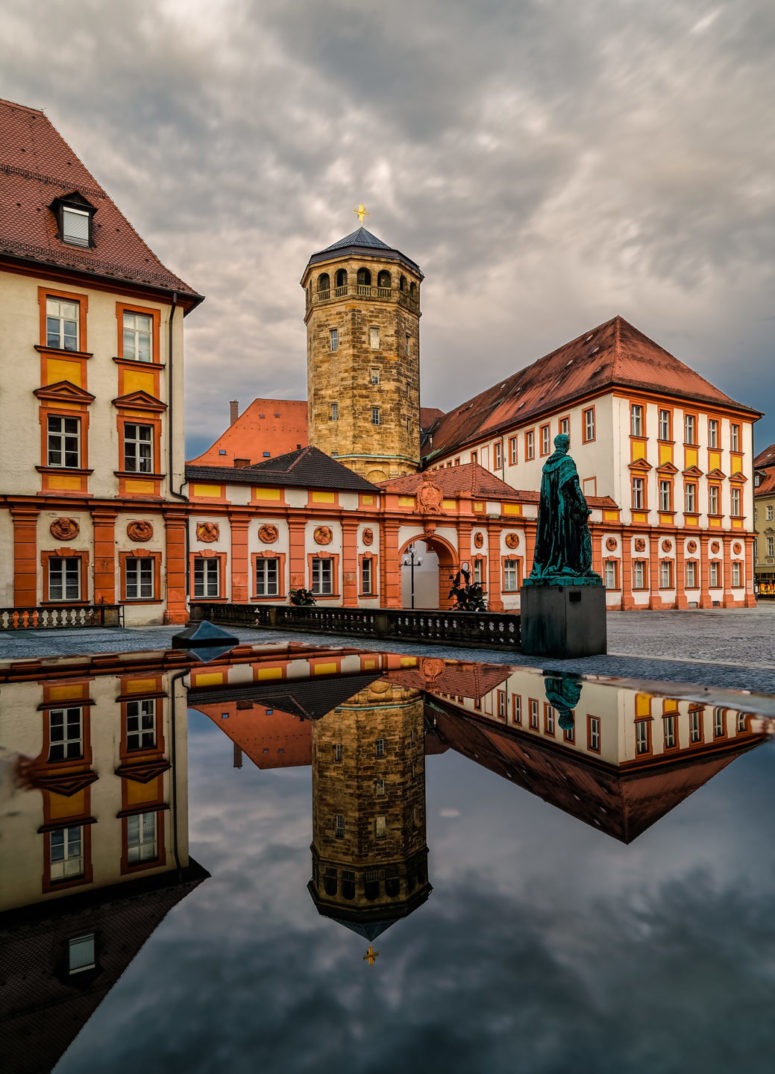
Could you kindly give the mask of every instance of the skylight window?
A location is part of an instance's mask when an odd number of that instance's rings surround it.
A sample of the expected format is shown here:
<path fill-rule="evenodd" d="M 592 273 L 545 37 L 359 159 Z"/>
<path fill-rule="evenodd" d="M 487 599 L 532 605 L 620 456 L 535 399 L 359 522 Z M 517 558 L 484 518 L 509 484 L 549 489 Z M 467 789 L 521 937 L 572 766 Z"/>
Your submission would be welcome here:
<path fill-rule="evenodd" d="M 68 206 L 62 206 L 62 240 L 68 244 L 86 247 L 90 246 L 90 212 Z"/>

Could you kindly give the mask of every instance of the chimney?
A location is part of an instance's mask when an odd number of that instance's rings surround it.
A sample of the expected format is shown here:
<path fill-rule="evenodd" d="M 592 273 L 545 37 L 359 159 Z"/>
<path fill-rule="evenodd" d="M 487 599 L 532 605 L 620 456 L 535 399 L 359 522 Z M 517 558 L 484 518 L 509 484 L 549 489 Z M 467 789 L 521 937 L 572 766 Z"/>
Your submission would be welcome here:
<path fill-rule="evenodd" d="M 245 468 L 251 465 L 251 460 L 248 458 L 236 458 L 235 456 L 234 463 L 235 468 Z"/>
<path fill-rule="evenodd" d="M 230 416 L 230 425 L 233 425 L 239 416 L 239 403 L 236 399 L 229 402 Z"/>

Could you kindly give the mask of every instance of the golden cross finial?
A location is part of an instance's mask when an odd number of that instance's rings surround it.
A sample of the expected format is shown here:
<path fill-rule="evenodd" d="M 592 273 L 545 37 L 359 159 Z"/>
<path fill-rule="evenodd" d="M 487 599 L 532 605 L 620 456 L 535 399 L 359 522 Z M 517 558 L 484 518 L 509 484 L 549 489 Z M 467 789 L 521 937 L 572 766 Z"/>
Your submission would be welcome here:
<path fill-rule="evenodd" d="M 379 952 L 375 952 L 372 945 L 370 945 L 367 953 L 363 956 L 363 960 L 367 960 L 370 966 L 373 966 L 375 961 L 378 956 L 379 958 Z"/>
<path fill-rule="evenodd" d="M 359 203 L 358 208 L 352 210 L 358 217 L 360 224 L 363 224 L 364 217 L 370 215 L 366 210 L 362 203 Z"/>

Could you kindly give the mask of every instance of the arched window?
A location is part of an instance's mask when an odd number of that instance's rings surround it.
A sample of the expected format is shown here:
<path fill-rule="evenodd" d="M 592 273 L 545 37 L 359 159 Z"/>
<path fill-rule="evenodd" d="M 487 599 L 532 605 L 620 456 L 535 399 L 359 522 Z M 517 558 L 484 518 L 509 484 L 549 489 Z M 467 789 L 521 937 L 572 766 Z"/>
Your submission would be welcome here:
<path fill-rule="evenodd" d="M 318 292 L 326 292 L 330 290 L 330 276 L 326 273 L 322 273 L 318 278 Z"/>
<path fill-rule="evenodd" d="M 324 890 L 326 895 L 333 896 L 337 894 L 337 870 L 331 867 L 326 867 L 324 877 Z"/>
<path fill-rule="evenodd" d="M 380 884 L 379 880 L 366 880 L 364 887 L 364 893 L 367 900 L 372 901 L 379 897 L 380 893 Z"/>
<path fill-rule="evenodd" d="M 405 275 L 401 275 L 399 281 L 399 289 L 401 292 L 405 292 L 407 283 Z"/>
<path fill-rule="evenodd" d="M 369 269 L 365 268 L 359 268 L 357 272 L 357 284 L 363 286 L 371 286 L 371 273 Z"/>
<path fill-rule="evenodd" d="M 410 298 L 413 302 L 417 302 L 417 286 L 415 282 L 412 282 L 410 285 L 409 292 Z"/>
<path fill-rule="evenodd" d="M 385 892 L 388 897 L 395 898 L 400 895 L 400 878 L 396 876 L 386 878 L 385 885 Z"/>
<path fill-rule="evenodd" d="M 392 284 L 390 273 L 386 270 L 382 270 L 378 273 L 377 286 L 381 288 L 391 288 Z"/>
<path fill-rule="evenodd" d="M 337 270 L 335 279 L 337 288 L 347 286 L 348 278 L 347 270 L 344 269 Z"/>

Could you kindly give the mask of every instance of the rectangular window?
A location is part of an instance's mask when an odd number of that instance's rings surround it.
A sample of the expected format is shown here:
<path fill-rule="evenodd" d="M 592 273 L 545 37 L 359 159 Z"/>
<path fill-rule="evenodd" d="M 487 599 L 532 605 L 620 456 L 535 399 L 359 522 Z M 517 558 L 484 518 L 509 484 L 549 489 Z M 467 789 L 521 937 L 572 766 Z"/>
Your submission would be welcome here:
<path fill-rule="evenodd" d="M 541 455 L 544 456 L 550 453 L 550 425 L 544 425 L 540 427 L 541 449 Z"/>
<path fill-rule="evenodd" d="M 378 385 L 380 382 L 380 373 L 379 369 L 371 368 L 370 371 L 370 385 Z"/>
<path fill-rule="evenodd" d="M 128 752 L 135 752 L 156 748 L 156 699 L 146 698 L 126 702 L 126 748 Z"/>
<path fill-rule="evenodd" d="M 585 442 L 591 441 L 595 439 L 595 412 L 594 408 L 588 408 L 583 411 L 584 439 Z"/>
<path fill-rule="evenodd" d="M 737 720 L 737 732 L 739 733 L 744 732 L 748 730 L 747 718 L 747 714 L 743 713 L 738 713 Z"/>
<path fill-rule="evenodd" d="M 81 759 L 83 755 L 82 728 L 82 707 L 68 707 L 49 710 L 49 743 L 48 762 L 54 762 Z"/>
<path fill-rule="evenodd" d="M 643 509 L 645 505 L 645 495 L 644 497 L 645 484 L 644 479 L 639 477 L 632 478 L 632 505 L 633 509 Z"/>
<path fill-rule="evenodd" d="M 380 343 L 379 328 L 374 326 L 369 328 L 369 341 L 370 349 L 379 349 Z"/>
<path fill-rule="evenodd" d="M 409 356 L 411 352 L 411 337 L 409 333 L 405 333 L 405 355 Z"/>
<path fill-rule="evenodd" d="M 521 695 L 514 695 L 512 698 L 512 722 L 516 724 L 521 724 Z"/>
<path fill-rule="evenodd" d="M 767 505 L 766 510 L 766 521 L 772 521 L 773 519 L 774 509 L 772 505 Z"/>
<path fill-rule="evenodd" d="M 127 858 L 128 864 L 133 865 L 156 860 L 158 855 L 157 842 L 157 812 L 147 812 L 133 815 L 126 818 L 127 826 Z"/>
<path fill-rule="evenodd" d="M 155 565 L 154 559 L 147 557 L 132 557 L 125 560 L 125 596 L 127 600 L 155 599 L 154 587 Z M 196 593 L 196 582 L 195 585 L 195 595 L 205 595 Z"/>
<path fill-rule="evenodd" d="M 730 426 L 730 448 L 732 452 L 740 452 L 740 428 L 739 424 L 733 423 Z"/>
<path fill-rule="evenodd" d="M 662 441 L 671 441 L 671 410 L 661 409 L 659 411 L 659 439 Z"/>
<path fill-rule="evenodd" d="M 670 749 L 675 748 L 677 743 L 676 734 L 676 716 L 673 714 L 663 716 L 664 744 L 664 749 Z"/>
<path fill-rule="evenodd" d="M 775 556 L 775 538 L 771 537 L 766 537 L 766 547 L 767 549 L 766 554 L 769 558 Z"/>
<path fill-rule="evenodd" d="M 535 456 L 534 435 L 534 431 L 530 430 L 525 435 L 525 456 L 527 460 L 532 460 Z"/>
<path fill-rule="evenodd" d="M 342 763 L 343 757 L 343 744 L 337 742 L 334 746 L 334 759 L 335 763 Z"/>
<path fill-rule="evenodd" d="M 516 465 L 518 457 L 517 454 L 517 437 L 511 437 L 509 440 L 509 457 L 510 465 Z"/>
<path fill-rule="evenodd" d="M 478 556 L 473 562 L 473 581 L 478 584 L 483 584 L 483 570 L 484 560 Z"/>
<path fill-rule="evenodd" d="M 536 730 L 538 729 L 538 701 L 534 699 L 530 699 L 530 728 Z"/>
<path fill-rule="evenodd" d="M 68 974 L 75 974 L 94 969 L 96 965 L 95 956 L 95 933 L 68 939 Z"/>
<path fill-rule="evenodd" d="M 471 454 L 470 460 L 472 464 L 477 464 L 478 460 L 478 454 L 476 451 L 472 451 Z"/>
<path fill-rule="evenodd" d="M 588 747 L 590 751 L 596 752 L 600 752 L 600 719 L 593 716 L 588 716 Z"/>
<path fill-rule="evenodd" d="M 123 310 L 123 357 L 130 360 L 148 362 L 153 360 L 152 342 L 153 320 L 152 315 Z"/>
<path fill-rule="evenodd" d="M 503 720 L 506 720 L 507 710 L 507 699 L 506 692 L 498 689 L 498 717 Z"/>
<path fill-rule="evenodd" d="M 48 600 L 53 601 L 76 601 L 81 599 L 81 557 L 61 557 L 51 556 L 48 561 Z"/>
<path fill-rule="evenodd" d="M 691 560 L 686 562 L 685 567 L 686 580 L 685 585 L 687 589 L 692 589 L 697 588 L 698 582 L 698 565 L 696 561 Z"/>
<path fill-rule="evenodd" d="M 375 756 L 378 758 L 383 758 L 385 755 L 385 740 L 382 738 L 378 738 L 375 743 Z"/>
<path fill-rule="evenodd" d="M 79 351 L 79 324 L 80 310 L 78 302 L 50 296 L 46 297 L 46 346 L 53 348 L 74 351 Z"/>
<path fill-rule="evenodd" d="M 718 738 L 725 737 L 725 715 L 726 711 L 724 708 L 716 707 L 714 709 L 714 738 Z"/>
<path fill-rule="evenodd" d="M 559 433 L 565 435 L 570 436 L 570 423 L 569 418 L 565 417 L 560 419 L 559 424 Z"/>
<path fill-rule="evenodd" d="M 708 498 L 709 502 L 708 511 L 710 515 L 719 515 L 719 505 L 720 507 L 719 486 L 717 485 L 709 485 L 708 490 Z"/>
<path fill-rule="evenodd" d="M 340 814 L 336 814 L 334 818 L 334 830 L 335 838 L 339 839 L 343 839 L 345 834 L 345 823 L 344 816 Z"/>
<path fill-rule="evenodd" d="M 364 595 L 372 593 L 373 583 L 373 560 L 370 558 L 364 558 L 361 563 L 361 591 Z"/>
<path fill-rule="evenodd" d="M 279 594 L 279 559 L 271 557 L 256 559 L 255 587 L 256 597 L 276 596 Z"/>
<path fill-rule="evenodd" d="M 516 559 L 505 559 L 503 562 L 503 588 L 504 592 L 516 592 L 519 588 L 519 561 Z"/>
<path fill-rule="evenodd" d="M 385 838 L 386 834 L 386 819 L 385 815 L 377 815 L 375 818 L 375 838 Z"/>
<path fill-rule="evenodd" d="M 338 421 L 339 414 L 338 409 L 338 402 L 334 402 L 330 404 L 330 421 Z"/>
<path fill-rule="evenodd" d="M 68 206 L 62 206 L 61 213 L 62 241 L 68 244 L 86 247 L 90 246 L 90 212 Z"/>
<path fill-rule="evenodd" d="M 550 704 L 546 703 L 544 705 L 544 723 L 545 733 L 552 735 L 555 733 L 555 710 Z"/>
<path fill-rule="evenodd" d="M 153 426 L 131 422 L 124 422 L 124 468 L 126 472 L 153 473 Z"/>
<path fill-rule="evenodd" d="M 618 561 L 614 560 L 607 560 L 604 565 L 605 587 L 608 589 L 618 589 Z"/>
<path fill-rule="evenodd" d="M 732 577 L 731 582 L 732 588 L 740 588 L 742 584 L 742 565 L 738 560 L 731 563 L 731 569 Z"/>
<path fill-rule="evenodd" d="M 701 711 L 694 709 L 690 711 L 690 742 L 694 744 L 700 742 L 702 739 Z"/>
<path fill-rule="evenodd" d="M 709 584 L 710 588 L 719 588 L 721 584 L 720 579 L 720 563 L 717 561 L 711 561 L 709 565 Z"/>
<path fill-rule="evenodd" d="M 371 424 L 378 427 L 381 423 L 380 414 L 380 407 L 371 407 Z"/>
<path fill-rule="evenodd" d="M 501 469 L 503 464 L 502 453 L 502 445 L 500 441 L 494 444 L 494 467 L 497 469 Z"/>
<path fill-rule="evenodd" d="M 643 406 L 639 404 L 631 404 L 631 435 L 638 437 L 643 436 Z"/>
<path fill-rule="evenodd" d="M 672 588 L 673 580 L 673 564 L 671 560 L 662 560 L 660 563 L 660 587 L 663 588 L 668 589 Z"/>
<path fill-rule="evenodd" d="M 712 449 L 717 449 L 719 446 L 719 423 L 717 419 L 709 419 L 708 424 L 708 446 Z"/>
<path fill-rule="evenodd" d="M 330 595 L 334 593 L 333 584 L 333 561 L 329 559 L 312 558 L 312 592 L 316 595 Z"/>
<path fill-rule="evenodd" d="M 80 419 L 76 417 L 64 417 L 50 414 L 47 418 L 47 457 L 46 464 L 51 467 L 72 468 L 79 468 L 81 464 L 80 459 Z"/>
<path fill-rule="evenodd" d="M 645 583 L 645 569 L 646 565 L 643 560 L 633 561 L 633 589 L 642 589 L 646 588 Z"/>
<path fill-rule="evenodd" d="M 685 503 L 684 508 L 686 513 L 696 513 L 697 507 L 697 487 L 695 482 L 687 482 L 684 487 L 685 499 Z"/>
<path fill-rule="evenodd" d="M 684 440 L 686 445 L 696 445 L 696 416 L 691 414 L 686 414 L 684 418 Z"/>
<path fill-rule="evenodd" d="M 335 327 L 329 330 L 330 344 L 330 350 L 333 352 L 338 350 L 338 331 Z"/>
<path fill-rule="evenodd" d="M 672 482 L 668 480 L 659 480 L 659 507 L 660 511 L 670 512 L 672 508 Z"/>
<path fill-rule="evenodd" d="M 636 754 L 640 755 L 650 753 L 651 751 L 651 720 L 639 720 L 635 722 L 636 732 Z"/>
<path fill-rule="evenodd" d="M 83 827 L 79 825 L 54 830 L 50 834 L 49 854 L 50 876 L 52 882 L 67 880 L 84 875 Z"/>
<path fill-rule="evenodd" d="M 741 502 L 741 491 L 739 487 L 732 486 L 731 491 L 731 515 L 734 517 L 740 517 L 742 513 Z"/>

